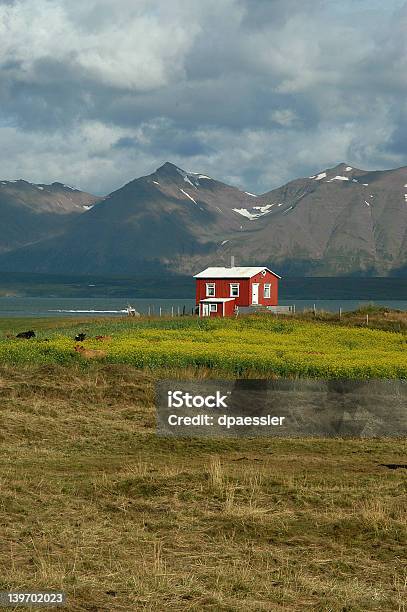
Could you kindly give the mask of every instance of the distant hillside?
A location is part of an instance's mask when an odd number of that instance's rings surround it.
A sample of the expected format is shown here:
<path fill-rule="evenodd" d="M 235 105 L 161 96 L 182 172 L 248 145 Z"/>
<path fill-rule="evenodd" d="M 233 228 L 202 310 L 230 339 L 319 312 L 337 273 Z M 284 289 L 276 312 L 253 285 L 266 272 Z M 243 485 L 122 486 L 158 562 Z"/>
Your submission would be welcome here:
<path fill-rule="evenodd" d="M 33 243 L 60 233 L 66 228 L 68 221 L 87 210 L 101 198 L 57 182 L 50 185 L 42 184 L 33 184 L 23 180 L 16 181 L 0 181 L 0 221 L 2 230 L 0 234 L 0 253 Z"/>
<path fill-rule="evenodd" d="M 314 273 L 320 275 L 347 275 L 352 274 L 383 275 L 394 274 L 407 264 L 407 167 L 394 170 L 370 172 L 353 168 L 343 163 L 333 168 L 325 170 L 312 177 L 295 180 L 264 195 L 271 206 L 270 213 L 256 222 L 256 232 L 245 240 L 239 251 L 241 257 L 256 260 L 262 257 L 289 273 Z M 230 248 L 235 251 L 240 244 L 238 239 L 231 242 Z"/>
<path fill-rule="evenodd" d="M 80 215 L 74 215 L 60 236 L 48 238 L 0 256 L 0 269 L 12 271 L 81 274 L 158 274 L 163 271 L 190 274 L 209 264 L 225 264 L 233 253 L 239 262 L 247 264 L 265 263 L 284 275 L 333 276 L 379 276 L 394 275 L 407 276 L 407 168 L 372 172 L 356 169 L 345 164 L 321 171 L 310 177 L 297 179 L 262 195 L 247 193 L 202 174 L 187 172 L 168 162 L 150 175 L 136 179 L 103 199 L 97 206 Z"/>
<path fill-rule="evenodd" d="M 211 256 L 227 242 L 224 236 L 235 236 L 246 220 L 232 210 L 250 206 L 253 196 L 201 174 L 188 173 L 167 162 L 151 175 L 134 180 L 108 196 L 93 209 L 73 221 L 64 235 L 9 254 L 0 260 L 1 268 L 16 271 L 118 274 L 137 274 L 141 270 L 156 273 L 161 269 L 183 270 L 191 257 L 197 261 Z"/>

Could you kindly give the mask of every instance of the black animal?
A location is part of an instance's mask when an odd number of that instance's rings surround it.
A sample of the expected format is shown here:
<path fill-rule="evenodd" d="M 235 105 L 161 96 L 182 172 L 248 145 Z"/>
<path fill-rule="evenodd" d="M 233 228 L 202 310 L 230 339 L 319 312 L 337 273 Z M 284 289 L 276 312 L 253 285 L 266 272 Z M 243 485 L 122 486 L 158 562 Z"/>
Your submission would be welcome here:
<path fill-rule="evenodd" d="M 16 338 L 28 339 L 36 337 L 35 336 L 35 332 L 32 330 L 28 330 L 30 331 L 21 332 L 16 335 Z"/>
<path fill-rule="evenodd" d="M 74 339 L 76 340 L 74 341 L 80 342 L 84 341 L 86 337 L 86 334 L 84 333 L 80 333 L 76 335 Z"/>

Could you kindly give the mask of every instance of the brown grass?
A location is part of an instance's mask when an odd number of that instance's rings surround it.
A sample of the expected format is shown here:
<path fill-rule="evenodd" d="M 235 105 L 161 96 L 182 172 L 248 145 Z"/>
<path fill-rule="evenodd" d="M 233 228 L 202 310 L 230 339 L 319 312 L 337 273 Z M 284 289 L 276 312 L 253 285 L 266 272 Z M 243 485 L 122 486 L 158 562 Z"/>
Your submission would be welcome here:
<path fill-rule="evenodd" d="M 85 372 L 75 368 L 0 369 L 1 462 L 0 483 L 0 519 L 2 527 L 0 546 L 0 589 L 64 589 L 68 595 L 68 611 L 191 610 L 236 611 L 404 611 L 406 599 L 406 470 L 386 470 L 381 463 L 405 463 L 406 440 L 241 440 L 164 439 L 155 436 L 153 377 L 128 367 L 94 364 Z"/>
<path fill-rule="evenodd" d="M 400 311 L 377 307 L 368 308 L 370 306 L 355 311 L 342 313 L 341 317 L 336 313 L 321 310 L 317 310 L 315 314 L 312 310 L 298 313 L 291 318 L 299 320 L 324 322 L 349 327 L 368 327 L 374 329 L 380 329 L 386 331 L 407 332 L 407 311 Z M 366 316 L 368 313 L 368 320 Z"/>
<path fill-rule="evenodd" d="M 74 347 L 75 352 L 79 353 L 84 359 L 101 359 L 105 357 L 106 357 L 106 351 L 97 349 L 88 349 L 83 346 L 79 345 L 78 345 Z"/>

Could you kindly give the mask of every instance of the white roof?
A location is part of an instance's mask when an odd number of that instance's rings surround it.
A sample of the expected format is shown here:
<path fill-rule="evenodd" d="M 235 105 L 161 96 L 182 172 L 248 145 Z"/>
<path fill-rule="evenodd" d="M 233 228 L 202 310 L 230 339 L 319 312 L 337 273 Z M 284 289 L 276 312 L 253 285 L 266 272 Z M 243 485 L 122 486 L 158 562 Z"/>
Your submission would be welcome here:
<path fill-rule="evenodd" d="M 235 300 L 235 298 L 229 298 L 208 298 L 200 300 L 201 303 L 222 303 Z"/>
<path fill-rule="evenodd" d="M 263 266 L 264 267 L 260 267 L 210 267 L 199 273 L 194 276 L 194 278 L 206 278 L 210 279 L 215 278 L 229 278 L 233 279 L 238 278 L 251 278 L 264 270 L 266 270 L 278 278 L 282 278 L 281 277 L 268 268 Z"/>

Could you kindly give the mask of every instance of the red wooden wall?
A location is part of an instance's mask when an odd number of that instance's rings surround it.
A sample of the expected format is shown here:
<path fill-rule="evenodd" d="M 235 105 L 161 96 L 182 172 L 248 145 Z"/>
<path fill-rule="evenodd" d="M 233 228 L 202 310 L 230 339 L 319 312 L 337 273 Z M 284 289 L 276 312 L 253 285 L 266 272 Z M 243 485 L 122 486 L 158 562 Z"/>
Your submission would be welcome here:
<path fill-rule="evenodd" d="M 237 306 L 250 306 L 252 302 L 252 283 L 259 283 L 259 304 L 270 306 L 278 304 L 278 283 L 279 279 L 268 271 L 264 276 L 260 273 L 254 276 L 250 279 L 209 279 L 196 279 L 196 301 L 197 305 L 203 299 L 207 298 L 206 291 L 206 283 L 215 283 L 215 297 L 220 298 L 230 297 L 230 283 L 239 283 L 240 287 L 239 296 L 234 299 Z M 264 298 L 264 284 L 271 284 L 269 299 Z"/>

